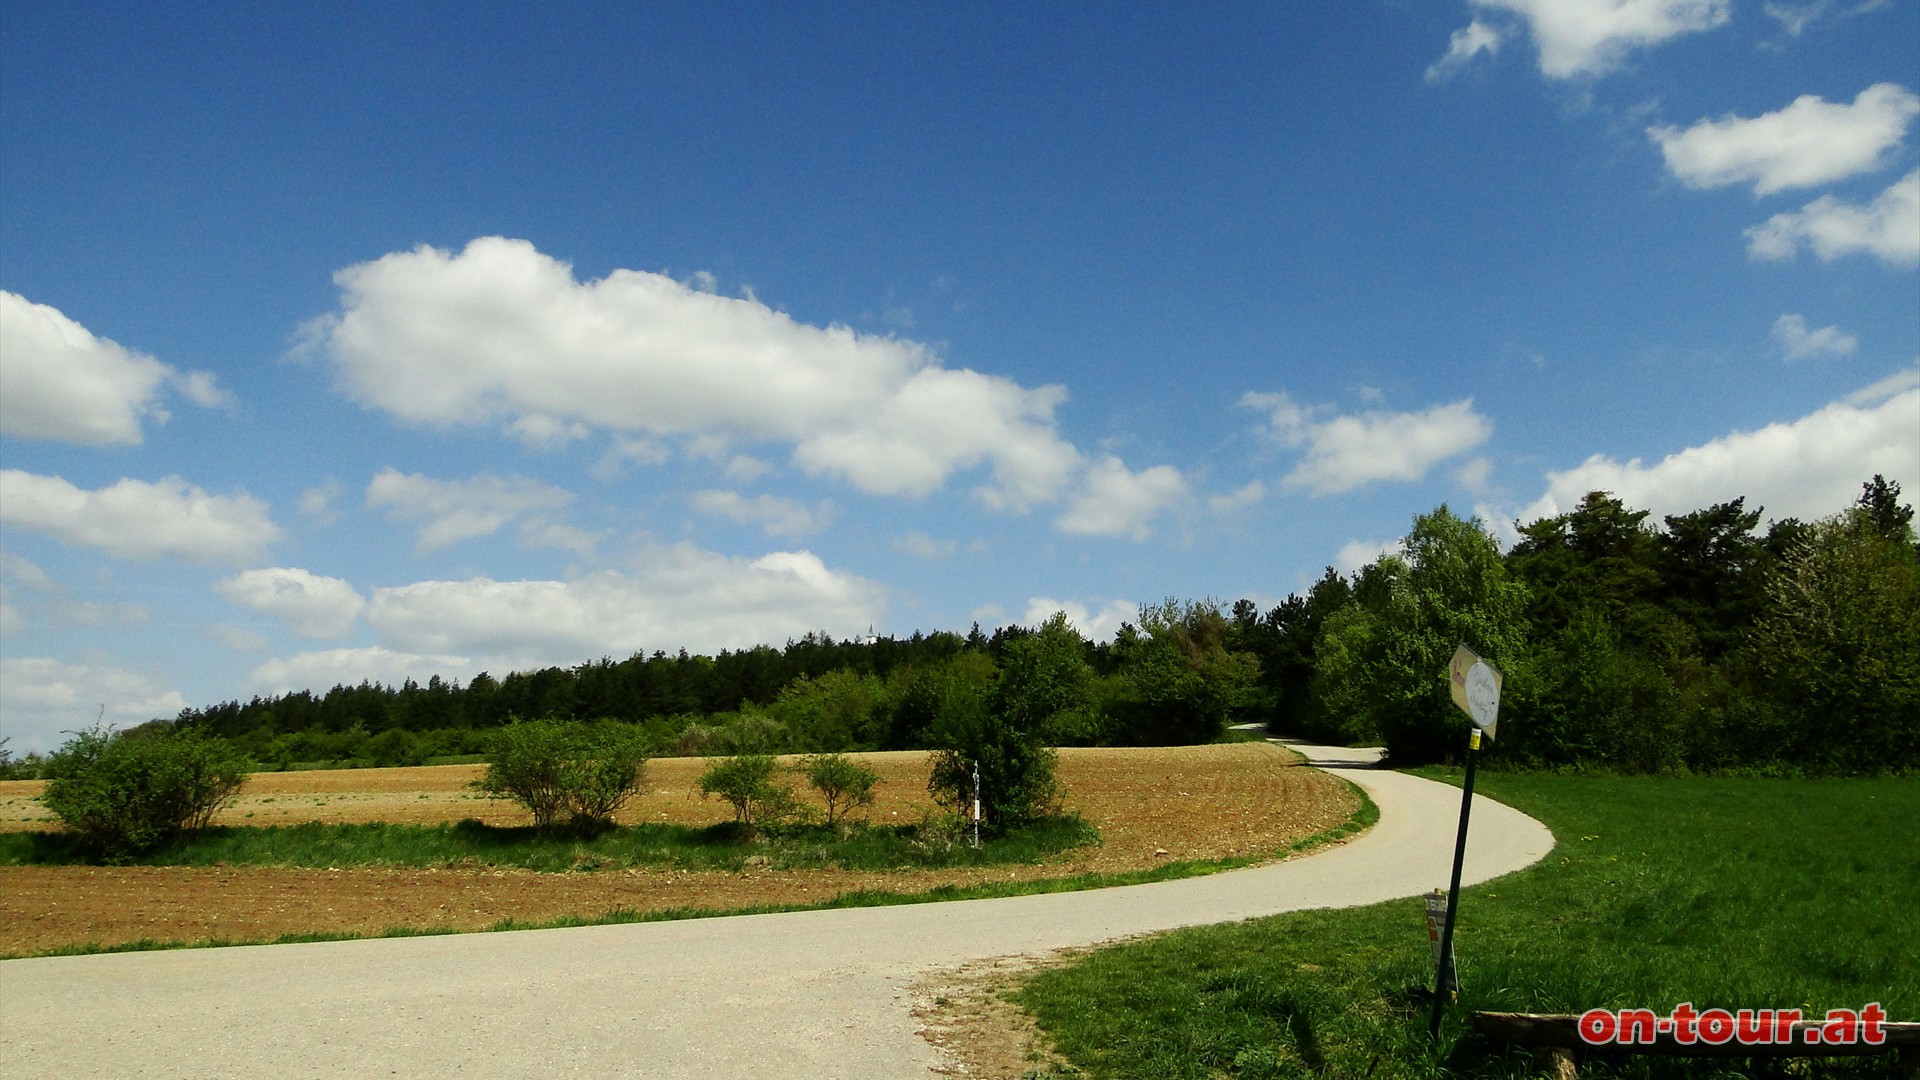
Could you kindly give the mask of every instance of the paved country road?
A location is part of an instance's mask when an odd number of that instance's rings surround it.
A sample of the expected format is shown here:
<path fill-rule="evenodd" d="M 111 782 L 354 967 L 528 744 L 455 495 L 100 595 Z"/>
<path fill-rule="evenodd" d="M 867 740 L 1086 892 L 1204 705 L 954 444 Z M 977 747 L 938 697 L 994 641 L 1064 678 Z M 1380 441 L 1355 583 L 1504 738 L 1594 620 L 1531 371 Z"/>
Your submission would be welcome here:
<path fill-rule="evenodd" d="M 1092 944 L 1144 933 L 1309 908 L 1353 906 L 1417 894 L 1446 883 L 1458 815 L 1459 789 L 1406 775 L 1364 768 L 1372 752 L 1296 745 L 1315 763 L 1342 769 L 1380 808 L 1380 823 L 1353 843 L 1289 862 L 1171 882 L 1053 895 L 554 930 L 17 960 L 0 963 L 0 1077 L 506 1077 L 924 1078 L 939 1059 L 909 1014 L 908 985 L 927 972 L 980 959 Z M 1545 826 L 1501 804 L 1476 797 L 1464 880 L 1475 883 L 1536 863 L 1554 844 Z"/>

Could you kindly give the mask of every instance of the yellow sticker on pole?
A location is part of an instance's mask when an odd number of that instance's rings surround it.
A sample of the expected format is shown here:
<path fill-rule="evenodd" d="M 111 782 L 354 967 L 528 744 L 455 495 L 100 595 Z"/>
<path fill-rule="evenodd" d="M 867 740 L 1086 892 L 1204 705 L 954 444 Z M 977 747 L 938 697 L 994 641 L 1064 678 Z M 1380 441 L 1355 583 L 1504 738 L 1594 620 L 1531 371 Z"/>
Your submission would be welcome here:
<path fill-rule="evenodd" d="M 1462 643 L 1450 661 L 1448 675 L 1452 700 L 1491 739 L 1496 736 L 1498 708 L 1502 681 L 1501 673 Z"/>

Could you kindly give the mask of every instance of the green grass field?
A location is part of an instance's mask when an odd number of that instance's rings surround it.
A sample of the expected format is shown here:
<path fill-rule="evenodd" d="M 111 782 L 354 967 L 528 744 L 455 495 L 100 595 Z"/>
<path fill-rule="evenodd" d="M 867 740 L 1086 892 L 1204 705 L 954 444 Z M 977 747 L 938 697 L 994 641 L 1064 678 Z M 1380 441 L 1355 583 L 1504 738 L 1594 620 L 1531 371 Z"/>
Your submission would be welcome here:
<path fill-rule="evenodd" d="M 1069 966 L 1038 974 L 1017 995 L 1078 1069 L 1098 1078 L 1438 1077 L 1515 1078 L 1541 1075 L 1530 1053 L 1491 1044 L 1466 1026 L 1470 1010 L 1578 1013 L 1592 1007 L 1646 1007 L 1662 1013 L 1687 1000 L 1697 1007 L 1802 1008 L 1811 1016 L 1881 1001 L 1893 1020 L 1920 1020 L 1920 786 L 1912 779 L 1805 780 L 1572 776 L 1483 773 L 1478 789 L 1546 822 L 1559 842 L 1541 866 L 1464 891 L 1456 942 L 1463 990 L 1436 1048 L 1426 1037 L 1433 977 L 1420 899 L 1351 910 L 1297 913 L 1230 926 L 1185 931 L 1093 953 Z M 1891 1057 L 1767 1063 L 1638 1057 L 1582 1063 L 1582 1077 L 1892 1076 Z"/>

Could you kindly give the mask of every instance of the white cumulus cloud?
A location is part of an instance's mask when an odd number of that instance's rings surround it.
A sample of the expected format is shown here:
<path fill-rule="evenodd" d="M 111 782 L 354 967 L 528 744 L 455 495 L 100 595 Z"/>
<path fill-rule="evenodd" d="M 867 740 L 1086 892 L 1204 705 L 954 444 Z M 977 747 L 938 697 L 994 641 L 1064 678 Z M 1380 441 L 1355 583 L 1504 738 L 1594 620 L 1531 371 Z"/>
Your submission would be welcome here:
<path fill-rule="evenodd" d="M 303 491 L 297 502 L 298 510 L 316 524 L 324 527 L 336 524 L 341 516 L 334 503 L 343 493 L 342 485 L 336 480 L 330 479 L 321 484 Z"/>
<path fill-rule="evenodd" d="M 1546 491 L 1518 516 L 1525 523 L 1573 509 L 1590 490 L 1609 490 L 1630 506 L 1648 509 L 1656 516 L 1686 513 L 1745 495 L 1749 507 L 1764 506 L 1769 518 L 1817 519 L 1844 509 L 1858 497 L 1861 483 L 1878 473 L 1912 491 L 1920 482 L 1920 390 L 1913 379 L 1896 376 L 1844 401 L 1834 403 L 1799 419 L 1748 432 L 1736 432 L 1647 464 L 1637 457 L 1624 463 L 1598 454 L 1569 470 L 1548 473 Z"/>
<path fill-rule="evenodd" d="M 1053 411 L 1065 397 L 1061 387 L 1023 388 L 1010 380 L 942 366 L 929 347 L 909 340 L 804 324 L 750 297 L 729 298 L 653 273 L 620 269 L 599 281 L 577 282 L 570 267 L 522 241 L 486 236 L 455 254 L 425 246 L 340 270 L 341 310 L 309 326 L 307 338 L 333 361 L 341 388 L 354 399 L 412 421 L 440 425 L 497 423 L 521 436 L 576 435 L 579 425 L 624 437 L 717 435 L 791 444 L 795 463 L 812 474 L 838 477 L 871 494 L 924 496 L 959 470 L 985 465 L 993 477 L 978 493 L 992 506 L 1018 509 L 1052 498 L 1068 483 L 1081 458 L 1054 428 Z"/>
<path fill-rule="evenodd" d="M 1751 258 L 1776 261 L 1792 258 L 1804 247 L 1827 262 L 1851 254 L 1869 254 L 1892 266 L 1920 266 L 1920 170 L 1915 170 L 1891 185 L 1872 202 L 1863 206 L 1827 194 L 1795 212 L 1781 213 L 1746 231 Z"/>
<path fill-rule="evenodd" d="M 399 652 L 379 646 L 310 651 L 286 658 L 275 658 L 258 665 L 249 675 L 249 683 L 257 693 L 282 694 L 304 690 L 325 691 L 337 685 L 354 686 L 366 681 L 397 687 L 410 678 L 423 685 L 436 675 L 449 682 L 465 682 L 484 668 L 465 656 L 427 655 Z"/>
<path fill-rule="evenodd" d="M 1260 481 L 1255 480 L 1230 493 L 1212 495 L 1208 499 L 1209 508 L 1217 513 L 1231 513 L 1257 504 L 1265 498 L 1267 491 L 1265 484 Z"/>
<path fill-rule="evenodd" d="M 1884 167 L 1890 152 L 1902 142 L 1913 118 L 1920 113 L 1920 95 L 1887 81 L 1861 91 L 1852 104 L 1830 103 L 1815 95 L 1802 95 L 1784 109 L 1749 119 L 1731 115 L 1718 120 L 1702 120 L 1684 129 L 1660 125 L 1648 128 L 1648 135 L 1659 144 L 1669 171 L 1689 187 L 1708 188 L 1751 182 L 1757 195 L 1826 184 Z"/>
<path fill-rule="evenodd" d="M 345 580 L 313 574 L 305 569 L 276 567 L 251 570 L 214 583 L 213 590 L 231 603 L 284 621 L 299 635 L 315 638 L 339 638 L 349 633 L 366 603 L 364 597 Z"/>
<path fill-rule="evenodd" d="M 1431 83 L 1444 81 L 1456 74 L 1482 52 L 1492 54 L 1497 52 L 1504 39 L 1502 33 L 1494 27 L 1475 19 L 1466 27 L 1454 31 L 1450 37 L 1448 52 L 1427 68 L 1425 79 Z"/>
<path fill-rule="evenodd" d="M 0 684 L 6 688 L 0 695 L 0 731 L 11 738 L 8 749 L 17 753 L 51 751 L 66 741 L 67 733 L 86 730 L 99 720 L 123 728 L 155 719 L 171 719 L 188 706 L 182 695 L 144 674 L 105 663 L 73 663 L 46 657 L 12 657 L 0 660 Z"/>
<path fill-rule="evenodd" d="M 783 640 L 821 629 L 843 634 L 883 620 L 884 592 L 875 582 L 828 568 L 811 552 L 775 552 L 754 560 L 725 556 L 685 544 L 651 550 L 627 569 L 600 571 L 567 580 L 437 580 L 375 590 L 366 617 L 386 647 L 401 653 L 470 656 L 495 669 L 550 664 L 572 664 L 601 655 L 623 656 L 656 648 L 709 652 Z"/>
<path fill-rule="evenodd" d="M 1404 538 L 1388 541 L 1354 540 L 1342 545 L 1335 555 L 1333 567 L 1342 574 L 1351 574 L 1374 562 L 1386 554 L 1402 554 L 1405 549 Z"/>
<path fill-rule="evenodd" d="M 152 483 L 125 478 L 102 490 L 84 491 L 61 478 L 0 469 L 0 524 L 49 534 L 66 543 L 92 547 L 123 558 L 140 559 L 175 557 L 204 562 L 249 561 L 283 535 L 272 521 L 266 504 L 245 494 L 213 495 L 174 476 Z"/>
<path fill-rule="evenodd" d="M 1825 21 L 1838 21 L 1889 7 L 1892 0 L 1862 0 L 1858 3 L 1842 6 L 1831 0 L 1811 0 L 1801 3 L 1774 2 L 1770 1 L 1761 5 L 1765 14 L 1779 22 L 1784 33 L 1790 37 L 1798 37 L 1811 27 Z"/>
<path fill-rule="evenodd" d="M 1081 486 L 1054 524 L 1061 532 L 1080 535 L 1124 535 L 1142 541 L 1149 535 L 1151 520 L 1186 496 L 1188 485 L 1177 469 L 1163 464 L 1134 473 L 1117 457 L 1105 456 L 1087 469 Z"/>
<path fill-rule="evenodd" d="M 1858 347 L 1856 336 L 1841 331 L 1836 324 L 1814 330 L 1808 329 L 1804 316 L 1790 313 L 1781 315 L 1772 328 L 1772 336 L 1782 349 L 1786 360 L 1798 360 L 1821 356 L 1838 356 L 1850 354 Z"/>
<path fill-rule="evenodd" d="M 387 511 L 388 519 L 418 523 L 418 547 L 423 551 L 444 547 L 463 540 L 494 534 L 511 521 L 527 519 L 537 533 L 546 522 L 545 515 L 566 508 L 574 499 L 573 493 L 522 477 L 502 477 L 484 473 L 464 481 L 441 480 L 418 474 L 403 474 L 389 467 L 374 477 L 366 491 L 366 506 Z"/>
<path fill-rule="evenodd" d="M 833 518 L 833 506 L 824 502 L 812 507 L 793 499 L 763 494 L 751 498 L 734 491 L 706 490 L 694 493 L 691 498 L 693 506 L 703 514 L 761 528 L 766 535 L 796 539 L 814 534 L 824 529 Z"/>
<path fill-rule="evenodd" d="M 1560 79 L 1602 75 L 1617 68 L 1633 50 L 1653 46 L 1683 35 L 1713 29 L 1726 23 L 1730 16 L 1730 0 L 1472 0 L 1475 8 L 1514 14 L 1526 23 L 1539 52 L 1539 69 L 1545 77 Z"/>
<path fill-rule="evenodd" d="M 231 400 L 208 372 L 184 372 L 94 334 L 53 307 L 32 302 L 12 292 L 0 291 L 0 434 L 89 445 L 138 444 L 143 441 L 142 418 L 163 422 L 167 416 L 159 401 L 162 387 L 169 385 L 198 405 L 221 405 Z"/>
<path fill-rule="evenodd" d="M 1087 604 L 1075 601 L 1061 601 L 1046 597 L 1029 598 L 1023 625 L 1035 628 L 1056 613 L 1064 613 L 1069 624 L 1088 640 L 1098 643 L 1113 640 L 1124 623 L 1138 623 L 1140 607 L 1132 601 L 1116 600 L 1108 602 L 1096 612 L 1091 610 Z"/>
<path fill-rule="evenodd" d="M 1417 412 L 1368 411 L 1349 415 L 1336 415 L 1329 406 L 1302 406 L 1285 393 L 1246 393 L 1239 404 L 1269 414 L 1268 436 L 1282 445 L 1306 449 L 1305 458 L 1283 479 L 1286 486 L 1307 489 L 1316 496 L 1342 492 L 1380 480 L 1415 480 L 1424 477 L 1434 466 L 1484 443 L 1492 434 L 1492 422 L 1473 411 L 1471 398 Z"/>

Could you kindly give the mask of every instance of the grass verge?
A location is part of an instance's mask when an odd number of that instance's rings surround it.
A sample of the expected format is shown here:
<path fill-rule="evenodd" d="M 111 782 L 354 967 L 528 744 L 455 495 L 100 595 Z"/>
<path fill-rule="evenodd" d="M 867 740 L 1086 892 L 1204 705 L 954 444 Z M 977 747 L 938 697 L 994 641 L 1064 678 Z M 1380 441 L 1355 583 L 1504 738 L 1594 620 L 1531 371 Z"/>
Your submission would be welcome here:
<path fill-rule="evenodd" d="M 993 882 L 963 887 L 945 886 L 914 893 L 874 890 L 844 893 L 824 901 L 801 904 L 779 904 L 726 908 L 677 908 L 642 911 L 619 909 L 599 914 L 540 921 L 501 920 L 480 932 L 495 932 L 669 921 L 697 918 L 955 901 L 1088 890 L 1194 877 L 1305 854 L 1344 841 L 1370 828 L 1378 819 L 1378 807 L 1357 787 L 1351 788 L 1361 803 L 1348 820 L 1333 828 L 1294 841 L 1285 848 L 1265 856 L 1171 862 L 1133 872 L 1085 874 L 1011 882 Z M 71 956 L 121 952 L 282 944 L 378 938 L 434 936 L 474 931 L 396 927 L 378 934 L 338 933 L 287 934 L 269 939 L 219 939 L 191 942 L 146 939 L 108 946 L 89 944 L 67 946 L 24 954 L 0 954 L 0 960 L 37 956 Z"/>
<path fill-rule="evenodd" d="M 1529 1052 L 1491 1044 L 1466 1025 L 1470 1010 L 1573 1012 L 1605 1007 L 1799 1007 L 1812 1015 L 1880 1000 L 1894 1020 L 1920 1020 L 1920 848 L 1911 838 L 1920 814 L 1920 786 L 1909 779 L 1760 779 L 1612 777 L 1482 773 L 1479 790 L 1545 822 L 1560 841 L 1542 865 L 1463 891 L 1456 943 L 1463 987 L 1436 1047 L 1426 1037 L 1433 975 L 1419 898 L 1348 910 L 1306 912 L 1179 932 L 1091 953 L 1075 963 L 1037 974 L 1016 994 L 1074 1066 L 1096 1077 L 1210 1078 L 1229 1077 L 1515 1078 L 1541 1075 Z M 1779 1063 L 1638 1057 L 1582 1062 L 1582 1077 L 1893 1076 L 1890 1057 Z M 1434 769 L 1426 775 L 1457 782 L 1457 774 Z"/>

